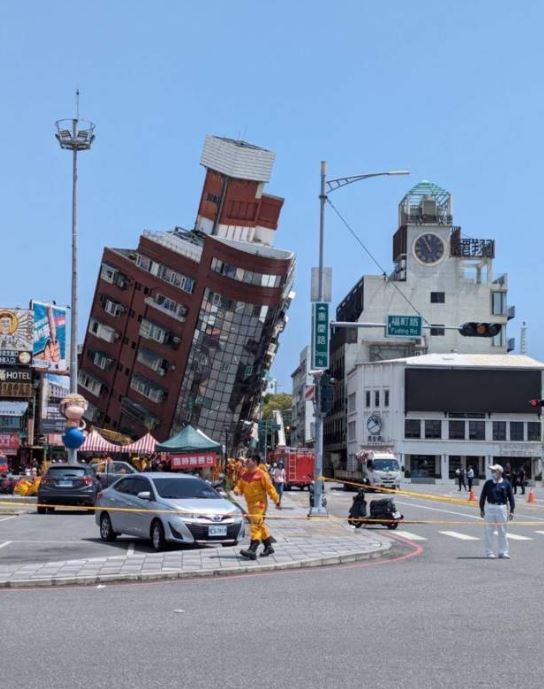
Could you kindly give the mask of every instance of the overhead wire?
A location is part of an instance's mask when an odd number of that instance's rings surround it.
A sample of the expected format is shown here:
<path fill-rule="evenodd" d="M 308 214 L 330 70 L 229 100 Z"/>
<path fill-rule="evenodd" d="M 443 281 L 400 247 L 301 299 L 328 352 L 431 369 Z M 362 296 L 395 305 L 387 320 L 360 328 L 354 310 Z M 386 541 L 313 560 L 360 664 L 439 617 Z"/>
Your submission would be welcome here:
<path fill-rule="evenodd" d="M 331 208 L 349 232 L 381 272 L 385 280 L 394 287 L 416 314 L 420 316 L 429 327 L 431 324 L 413 303 L 409 298 L 399 287 L 394 280 L 390 280 L 385 269 L 384 268 L 364 243 L 343 215 L 328 196 L 327 201 Z"/>

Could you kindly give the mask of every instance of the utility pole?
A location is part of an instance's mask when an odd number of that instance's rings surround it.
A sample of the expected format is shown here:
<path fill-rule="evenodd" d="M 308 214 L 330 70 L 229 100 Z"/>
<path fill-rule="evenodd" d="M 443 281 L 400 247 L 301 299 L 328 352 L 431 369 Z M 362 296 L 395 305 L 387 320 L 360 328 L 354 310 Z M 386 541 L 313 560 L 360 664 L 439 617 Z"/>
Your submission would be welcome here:
<path fill-rule="evenodd" d="M 320 365 L 315 354 L 317 337 L 316 332 L 312 331 L 312 374 L 314 378 L 316 407 L 315 421 L 315 462 L 314 505 L 310 508 L 309 516 L 318 516 L 328 514 L 322 504 L 323 484 L 321 478 L 323 470 L 324 441 L 323 437 L 324 419 L 327 414 L 322 411 L 321 396 L 321 378 L 325 370 L 329 368 L 328 333 L 329 328 L 328 317 L 328 304 L 330 300 L 330 294 L 325 294 L 324 241 L 325 233 L 325 208 L 328 198 L 327 194 L 337 189 L 352 183 L 374 177 L 385 176 L 408 175 L 409 171 L 391 171 L 365 174 L 327 180 L 327 161 L 321 161 L 320 170 L 320 192 L 319 196 L 320 206 L 319 237 L 319 261 L 317 273 L 317 294 L 312 294 L 311 298 L 314 307 L 320 305 L 326 310 L 327 350 L 324 354 L 325 365 Z"/>

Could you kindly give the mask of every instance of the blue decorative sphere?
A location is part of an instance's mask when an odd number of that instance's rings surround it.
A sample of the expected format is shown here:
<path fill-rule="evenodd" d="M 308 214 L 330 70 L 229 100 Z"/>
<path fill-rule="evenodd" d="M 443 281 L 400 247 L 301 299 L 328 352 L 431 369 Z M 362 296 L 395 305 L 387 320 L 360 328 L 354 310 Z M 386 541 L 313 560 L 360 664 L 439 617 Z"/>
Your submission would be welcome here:
<path fill-rule="evenodd" d="M 65 446 L 69 449 L 77 449 L 84 443 L 85 439 L 85 434 L 78 427 L 74 427 L 66 430 L 63 436 L 63 442 Z"/>

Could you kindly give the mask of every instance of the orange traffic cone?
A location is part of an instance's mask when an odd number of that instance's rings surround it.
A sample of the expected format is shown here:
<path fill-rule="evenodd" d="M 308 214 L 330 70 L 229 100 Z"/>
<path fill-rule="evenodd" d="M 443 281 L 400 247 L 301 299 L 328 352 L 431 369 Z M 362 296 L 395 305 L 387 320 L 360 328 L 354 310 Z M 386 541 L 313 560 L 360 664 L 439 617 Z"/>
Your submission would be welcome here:
<path fill-rule="evenodd" d="M 468 501 L 476 501 L 477 499 L 475 492 L 472 490 L 469 491 Z"/>
<path fill-rule="evenodd" d="M 535 503 L 536 499 L 535 493 L 533 488 L 530 488 L 529 491 L 527 498 L 527 503 Z"/>

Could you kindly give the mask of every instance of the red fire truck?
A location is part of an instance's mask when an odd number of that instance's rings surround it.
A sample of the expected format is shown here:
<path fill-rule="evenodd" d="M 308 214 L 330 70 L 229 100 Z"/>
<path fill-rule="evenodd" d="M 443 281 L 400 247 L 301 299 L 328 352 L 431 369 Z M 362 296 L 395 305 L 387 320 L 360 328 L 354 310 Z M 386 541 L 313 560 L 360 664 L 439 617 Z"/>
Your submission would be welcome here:
<path fill-rule="evenodd" d="M 268 453 L 267 460 L 270 464 L 281 461 L 283 462 L 286 473 L 286 483 L 285 488 L 288 490 L 295 486 L 302 490 L 309 487 L 314 478 L 315 456 L 313 451 L 305 448 L 280 447 Z"/>

